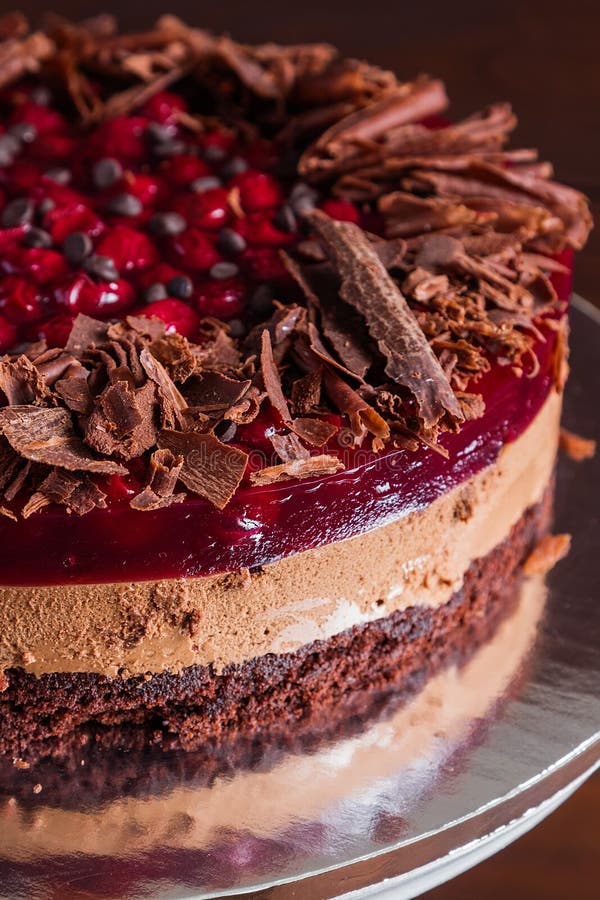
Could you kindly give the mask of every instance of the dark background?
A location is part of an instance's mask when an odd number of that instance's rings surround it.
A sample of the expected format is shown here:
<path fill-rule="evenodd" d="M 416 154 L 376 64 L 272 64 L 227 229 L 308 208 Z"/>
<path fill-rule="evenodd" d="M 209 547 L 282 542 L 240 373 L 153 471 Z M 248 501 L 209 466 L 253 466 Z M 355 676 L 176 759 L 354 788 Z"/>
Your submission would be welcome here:
<path fill-rule="evenodd" d="M 451 115 L 462 116 L 494 100 L 511 100 L 521 122 L 515 139 L 522 145 L 534 145 L 555 164 L 557 177 L 588 193 L 600 221 L 600 2 L 596 0 L 453 0 L 414 0 L 410 3 L 369 0 L 307 0 L 271 2 L 264 0 L 213 0 L 212 4 L 189 0 L 148 0 L 118 3 L 113 0 L 55 0 L 53 10 L 77 19 L 103 11 L 119 12 L 123 28 L 145 27 L 162 12 L 176 13 L 194 24 L 230 33 L 239 40 L 297 42 L 314 40 L 335 42 L 346 54 L 365 57 L 408 78 L 422 71 L 444 78 L 452 101 Z M 600 888 L 600 777 L 591 780 L 554 815 L 511 847 L 452 882 L 430 893 L 429 900 L 526 900 L 597 899 Z M 600 306 L 600 225 L 576 263 L 576 290 Z M 52 6 L 52 1 L 20 3 L 25 12 L 37 16 Z"/>

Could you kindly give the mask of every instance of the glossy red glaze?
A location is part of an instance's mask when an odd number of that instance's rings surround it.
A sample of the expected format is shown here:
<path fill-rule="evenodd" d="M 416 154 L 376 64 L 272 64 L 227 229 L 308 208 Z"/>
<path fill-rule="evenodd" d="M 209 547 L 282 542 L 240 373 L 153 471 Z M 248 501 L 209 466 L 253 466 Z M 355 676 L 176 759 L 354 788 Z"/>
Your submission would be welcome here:
<path fill-rule="evenodd" d="M 135 512 L 128 507 L 131 491 L 119 484 L 112 494 L 110 507 L 79 518 L 51 508 L 17 524 L 0 519 L 1 581 L 5 584 L 38 584 L 125 581 L 204 575 L 245 567 L 257 567 L 293 553 L 365 532 L 424 506 L 494 461 L 504 443 L 515 439 L 526 428 L 544 402 L 553 384 L 554 331 L 547 329 L 547 342 L 539 346 L 540 372 L 533 378 L 516 378 L 510 369 L 495 366 L 479 385 L 487 403 L 483 418 L 467 423 L 458 434 L 446 434 L 441 441 L 450 454 L 448 460 L 424 447 L 415 453 L 399 450 L 376 455 L 367 451 L 336 447 L 347 466 L 344 472 L 325 478 L 285 483 L 262 488 L 243 486 L 223 512 L 199 498 L 155 512 Z M 255 447 L 260 443 L 254 434 L 251 441 Z"/>

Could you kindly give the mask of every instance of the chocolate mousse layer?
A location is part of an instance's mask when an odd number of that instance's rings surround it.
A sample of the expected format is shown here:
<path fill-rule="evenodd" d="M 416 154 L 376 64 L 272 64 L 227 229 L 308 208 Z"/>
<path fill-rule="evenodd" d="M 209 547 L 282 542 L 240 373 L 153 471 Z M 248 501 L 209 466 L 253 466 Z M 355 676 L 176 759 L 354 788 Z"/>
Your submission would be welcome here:
<path fill-rule="evenodd" d="M 292 653 L 267 654 L 240 664 L 230 664 L 218 673 L 213 666 L 190 666 L 181 672 L 119 678 L 81 672 L 48 674 L 37 677 L 20 669 L 8 669 L 5 689 L 0 696 L 0 753 L 18 756 L 49 738 L 65 738 L 80 727 L 144 726 L 154 743 L 192 749 L 217 736 L 229 733 L 252 734 L 275 725 L 292 725 L 317 708 L 336 706 L 350 690 L 382 690 L 392 685 L 400 689 L 409 680 L 423 674 L 429 676 L 473 644 L 477 644 L 481 630 L 487 632 L 490 621 L 511 609 L 523 562 L 550 525 L 553 490 L 549 487 L 540 503 L 528 509 L 501 544 L 469 566 L 460 589 L 438 609 L 413 606 L 368 623 L 348 628 L 330 639 L 313 641 Z"/>

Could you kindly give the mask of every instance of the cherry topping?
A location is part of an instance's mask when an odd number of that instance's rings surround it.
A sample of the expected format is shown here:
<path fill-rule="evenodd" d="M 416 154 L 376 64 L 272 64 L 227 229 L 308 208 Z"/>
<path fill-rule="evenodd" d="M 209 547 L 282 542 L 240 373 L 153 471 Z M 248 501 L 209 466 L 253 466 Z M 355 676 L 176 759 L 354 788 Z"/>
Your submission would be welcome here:
<path fill-rule="evenodd" d="M 0 352 L 4 353 L 12 347 L 16 341 L 17 335 L 17 329 L 14 324 L 9 321 L 5 316 L 0 315 Z"/>
<path fill-rule="evenodd" d="M 158 253 L 155 245 L 146 234 L 127 225 L 118 224 L 103 236 L 96 246 L 96 253 L 109 257 L 113 260 L 118 270 L 123 273 L 138 269 L 146 269 L 157 261 Z"/>
<path fill-rule="evenodd" d="M 272 176 L 255 170 L 248 170 L 232 178 L 231 184 L 239 188 L 241 205 L 245 213 L 250 213 L 278 207 L 283 201 L 283 194 L 279 185 Z"/>
<path fill-rule="evenodd" d="M 193 338 L 198 329 L 200 319 L 196 312 L 187 304 L 179 300 L 171 298 L 167 298 L 158 301 L 139 311 L 140 315 L 148 317 L 156 317 L 162 320 L 170 331 L 176 331 L 188 338 Z"/>
<path fill-rule="evenodd" d="M 228 204 L 228 192 L 222 188 L 213 188 L 187 197 L 179 202 L 178 209 L 191 225 L 204 229 L 219 229 L 225 225 L 229 217 Z"/>
<path fill-rule="evenodd" d="M 161 123 L 171 123 L 178 121 L 178 113 L 187 111 L 187 106 L 183 98 L 176 94 L 163 91 L 155 94 L 145 103 L 141 110 L 142 114 L 152 120 Z"/>
<path fill-rule="evenodd" d="M 34 284 L 21 277 L 12 275 L 0 280 L 0 308 L 7 319 L 14 324 L 21 324 L 35 322 L 45 315 L 45 306 L 43 298 Z"/>
<path fill-rule="evenodd" d="M 339 221 L 346 221 L 358 224 L 360 217 L 358 211 L 354 205 L 349 202 L 344 200 L 328 199 L 321 204 L 321 209 L 329 215 L 330 217 Z"/>
<path fill-rule="evenodd" d="M 214 246 L 207 236 L 197 229 L 191 227 L 173 239 L 171 245 L 174 261 L 195 272 L 206 272 L 221 259 Z"/>
<path fill-rule="evenodd" d="M 229 277 L 221 280 L 209 280 L 200 284 L 197 289 L 195 299 L 196 307 L 202 316 L 210 316 L 226 320 L 238 317 L 243 311 L 247 293 L 247 288 L 241 279 Z"/>
<path fill-rule="evenodd" d="M 123 280 L 117 280 L 109 283 L 97 282 L 87 275 L 82 273 L 66 280 L 55 290 L 55 298 L 58 305 L 73 314 L 82 313 L 91 316 L 105 318 L 124 314 L 133 306 L 135 299 L 135 294 L 131 285 Z"/>

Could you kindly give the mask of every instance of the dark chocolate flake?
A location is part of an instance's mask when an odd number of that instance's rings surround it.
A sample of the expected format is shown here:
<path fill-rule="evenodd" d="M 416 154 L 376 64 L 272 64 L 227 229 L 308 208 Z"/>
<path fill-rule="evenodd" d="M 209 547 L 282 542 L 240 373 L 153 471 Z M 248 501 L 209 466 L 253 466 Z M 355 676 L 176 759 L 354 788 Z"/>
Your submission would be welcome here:
<path fill-rule="evenodd" d="M 239 449 L 225 444 L 209 433 L 187 432 L 172 430 L 163 430 L 158 436 L 158 447 L 170 450 L 173 454 L 184 459 L 178 479 L 191 491 L 205 498 L 218 508 L 223 510 L 239 486 L 245 471 L 249 455 Z"/>
<path fill-rule="evenodd" d="M 183 501 L 186 497 L 184 493 L 175 494 L 174 492 L 183 464 L 183 457 L 174 455 L 169 449 L 161 449 L 153 452 L 150 461 L 150 467 L 149 480 L 144 489 L 131 500 L 130 505 L 134 510 L 147 511 L 166 507 Z"/>
<path fill-rule="evenodd" d="M 334 474 L 345 468 L 343 462 L 336 457 L 328 455 L 310 456 L 305 459 L 296 459 L 277 465 L 264 468 L 253 473 L 250 477 L 251 482 L 256 485 L 267 485 L 287 480 L 321 477 Z"/>
<path fill-rule="evenodd" d="M 90 453 L 75 433 L 71 417 L 68 411 L 60 408 L 41 408 L 33 406 L 16 406 L 0 409 L 0 429 L 14 450 L 26 459 L 72 471 L 86 471 L 91 473 L 112 474 L 126 474 L 127 470 L 121 465 L 113 461 L 100 459 Z"/>
<path fill-rule="evenodd" d="M 391 379 L 409 391 L 415 401 L 419 415 L 426 428 L 435 427 L 444 419 L 452 426 L 464 419 L 458 402 L 442 369 L 401 292 L 384 267 L 362 230 L 351 223 L 336 222 L 320 212 L 311 216 L 311 223 L 324 242 L 341 279 L 340 295 L 364 316 L 371 336 L 386 360 L 386 372 Z"/>

